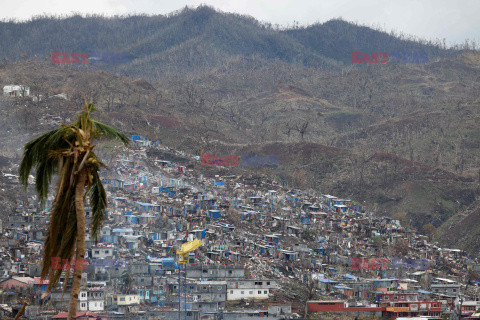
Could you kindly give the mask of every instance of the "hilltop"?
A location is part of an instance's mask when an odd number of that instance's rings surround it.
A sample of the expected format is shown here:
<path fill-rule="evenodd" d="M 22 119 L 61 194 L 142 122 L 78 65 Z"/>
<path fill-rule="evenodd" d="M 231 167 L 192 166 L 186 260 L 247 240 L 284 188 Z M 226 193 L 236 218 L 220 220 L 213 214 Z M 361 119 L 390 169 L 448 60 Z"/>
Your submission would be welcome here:
<path fill-rule="evenodd" d="M 447 50 L 441 50 L 438 43 L 414 41 L 408 38 L 402 39 L 392 34 L 340 20 L 332 20 L 322 24 L 286 29 L 266 23 L 262 23 L 249 16 L 219 12 L 208 6 L 201 6 L 195 9 L 185 8 L 166 16 L 158 15 L 135 15 L 122 17 L 82 16 L 77 15 L 65 18 L 40 16 L 23 23 L 11 21 L 0 22 L 0 57 L 12 62 L 21 60 L 50 61 L 51 51 L 74 52 L 123 52 L 127 53 L 127 62 L 120 65 L 102 65 L 101 67 L 131 75 L 152 78 L 163 77 L 167 75 L 173 76 L 179 72 L 184 72 L 196 74 L 218 68 L 238 57 L 254 58 L 262 63 L 278 61 L 312 67 L 322 67 L 328 69 L 337 69 L 350 64 L 352 50 L 388 52 L 396 51 L 419 52 L 426 52 L 432 57 L 446 54 Z"/>

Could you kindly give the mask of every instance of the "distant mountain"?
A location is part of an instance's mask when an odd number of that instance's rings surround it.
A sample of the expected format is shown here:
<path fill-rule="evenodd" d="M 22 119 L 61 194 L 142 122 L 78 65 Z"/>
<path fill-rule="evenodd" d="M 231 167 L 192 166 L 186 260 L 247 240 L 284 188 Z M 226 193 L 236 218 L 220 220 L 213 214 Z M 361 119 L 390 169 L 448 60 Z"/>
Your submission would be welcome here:
<path fill-rule="evenodd" d="M 382 52 L 391 53 L 395 52 L 416 53 L 426 53 L 428 56 L 433 57 L 446 52 L 438 47 L 438 43 L 434 43 L 425 41 L 420 42 L 417 40 L 400 38 L 397 36 L 363 26 L 359 26 L 342 20 L 331 20 L 323 24 L 317 24 L 307 27 L 283 31 L 288 35 L 306 47 L 311 51 L 323 56 L 349 64 L 352 60 L 351 51 L 358 51 L 370 53 L 375 52 Z"/>
<path fill-rule="evenodd" d="M 167 73 L 204 71 L 221 65 L 233 57 L 255 57 L 268 61 L 280 61 L 300 64 L 311 67 L 335 68 L 351 62 L 351 51 L 358 50 L 369 52 L 387 52 L 403 50 L 410 52 L 427 52 L 432 55 L 442 51 L 432 44 L 400 39 L 391 35 L 365 27 L 361 27 L 341 20 L 333 20 L 323 24 L 317 24 L 309 27 L 286 30 L 274 29 L 270 24 L 263 24 L 251 17 L 219 12 L 207 6 L 202 6 L 195 9 L 184 9 L 168 16 L 136 16 L 108 18 L 97 16 L 82 17 L 76 16 L 66 18 L 38 17 L 24 23 L 0 22 L 0 57 L 13 61 L 25 59 L 50 61 L 51 51 L 74 52 L 85 52 L 91 55 L 95 52 L 127 52 L 129 62 L 117 65 L 103 64 L 98 65 L 109 70 L 120 70 L 126 73 L 152 77 L 162 73 Z"/>

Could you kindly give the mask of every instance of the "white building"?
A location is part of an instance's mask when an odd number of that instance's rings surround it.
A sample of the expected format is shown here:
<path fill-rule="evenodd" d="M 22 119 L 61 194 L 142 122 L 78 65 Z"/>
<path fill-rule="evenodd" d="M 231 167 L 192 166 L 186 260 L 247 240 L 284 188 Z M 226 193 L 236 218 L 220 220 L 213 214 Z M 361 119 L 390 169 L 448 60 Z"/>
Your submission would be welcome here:
<path fill-rule="evenodd" d="M 83 311 L 104 311 L 105 305 L 105 292 L 104 294 L 105 282 L 103 285 L 98 287 L 90 287 L 86 289 L 80 289 L 79 295 L 78 310 Z"/>
<path fill-rule="evenodd" d="M 263 279 L 265 280 L 231 280 L 227 281 L 227 300 L 256 299 L 268 299 L 272 294 L 273 296 L 273 292 L 277 287 L 276 280 Z"/>
<path fill-rule="evenodd" d="M 16 97 L 20 96 L 21 97 L 30 95 L 30 89 L 28 86 L 20 85 L 8 85 L 3 87 L 3 95 L 6 97 Z"/>
<path fill-rule="evenodd" d="M 94 246 L 91 250 L 91 258 L 96 259 L 109 259 L 113 258 L 114 251 L 114 247 L 103 247 Z"/>

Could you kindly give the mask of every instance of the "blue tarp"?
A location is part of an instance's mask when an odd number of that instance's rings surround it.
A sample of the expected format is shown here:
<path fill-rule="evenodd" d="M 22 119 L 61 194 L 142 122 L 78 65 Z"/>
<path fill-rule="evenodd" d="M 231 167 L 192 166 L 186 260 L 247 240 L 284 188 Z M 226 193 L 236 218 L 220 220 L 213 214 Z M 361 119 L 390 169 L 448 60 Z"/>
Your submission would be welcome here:
<path fill-rule="evenodd" d="M 145 206 L 143 207 L 148 206 L 153 206 L 153 204 L 147 203 L 137 201 L 135 202 L 141 206 Z"/>
<path fill-rule="evenodd" d="M 344 274 L 344 277 L 351 280 L 356 280 L 359 278 L 350 274 Z"/>
<path fill-rule="evenodd" d="M 419 293 L 426 294 L 433 294 L 433 293 L 428 291 L 422 290 L 418 290 Z"/>
<path fill-rule="evenodd" d="M 334 288 L 341 289 L 351 290 L 352 289 L 344 286 L 334 286 Z"/>
<path fill-rule="evenodd" d="M 133 232 L 133 229 L 129 228 L 116 228 L 118 229 L 113 229 L 112 232 L 115 233 Z"/>
<path fill-rule="evenodd" d="M 333 280 L 322 278 L 318 278 L 317 280 L 322 283 L 338 283 L 338 282 Z"/>
<path fill-rule="evenodd" d="M 143 140 L 147 141 L 147 137 L 145 137 L 147 136 L 143 137 L 136 135 L 132 135 L 132 141 L 139 141 Z"/>
<path fill-rule="evenodd" d="M 112 236 L 108 236 L 104 235 L 106 236 L 102 236 L 100 240 L 101 243 L 114 243 L 114 237 Z"/>
<path fill-rule="evenodd" d="M 166 267 L 173 267 L 174 265 L 174 258 L 163 258 L 162 261 L 163 266 Z"/>
<path fill-rule="evenodd" d="M 209 216 L 214 219 L 217 219 L 221 217 L 221 215 L 220 211 L 216 210 L 209 210 Z"/>

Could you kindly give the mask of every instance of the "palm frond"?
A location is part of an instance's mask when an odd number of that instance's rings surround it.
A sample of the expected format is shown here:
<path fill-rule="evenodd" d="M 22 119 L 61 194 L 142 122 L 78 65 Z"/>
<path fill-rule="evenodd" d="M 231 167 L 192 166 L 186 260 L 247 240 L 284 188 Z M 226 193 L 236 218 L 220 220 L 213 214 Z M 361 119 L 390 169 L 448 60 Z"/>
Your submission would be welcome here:
<path fill-rule="evenodd" d="M 92 236 L 97 243 L 97 234 L 101 227 L 105 214 L 105 210 L 107 206 L 107 196 L 97 170 L 93 169 L 91 173 L 93 177 L 92 181 L 93 180 L 88 193 L 90 201 L 90 206 L 92 210 Z"/>
<path fill-rule="evenodd" d="M 45 143 L 52 135 L 56 134 L 59 129 L 57 129 L 48 132 L 37 138 L 25 144 L 24 149 L 24 153 L 22 161 L 19 170 L 20 181 L 26 188 L 28 185 L 28 177 L 30 173 L 33 166 L 39 162 L 44 160 L 43 156 L 48 152 L 44 147 Z"/>
<path fill-rule="evenodd" d="M 74 201 L 75 179 L 72 184 L 68 178 L 67 178 L 74 169 L 71 159 L 67 159 L 62 173 L 62 178 L 57 189 L 57 196 L 53 208 L 44 245 L 44 258 L 42 268 L 41 277 L 43 278 L 48 274 L 51 267 L 51 259 L 58 257 L 62 259 L 71 259 L 73 255 L 75 247 L 76 227 L 76 218 Z M 53 287 L 56 283 L 60 274 L 54 270 L 54 278 L 50 278 Z"/>
<path fill-rule="evenodd" d="M 29 142 L 25 145 L 23 158 L 19 168 L 19 175 L 20 181 L 26 188 L 28 185 L 28 177 L 34 166 L 35 166 L 37 172 L 36 177 L 36 189 L 40 202 L 44 205 L 48 192 L 48 187 L 58 165 L 58 158 L 53 158 L 49 156 L 49 152 L 52 150 L 62 149 L 68 146 L 64 138 L 65 136 L 65 131 L 63 127 L 48 132 L 37 138 Z"/>
<path fill-rule="evenodd" d="M 67 218 L 62 228 L 50 228 L 52 225 L 49 226 L 49 232 L 45 243 L 44 258 L 41 277 L 44 278 L 47 273 L 50 273 L 48 291 L 55 287 L 61 276 L 63 269 L 58 269 L 56 270 L 52 269 L 51 260 L 53 258 L 60 258 L 62 262 L 66 260 L 72 261 L 75 251 L 76 236 L 77 232 L 75 207 L 73 201 L 66 214 Z M 68 277 L 66 277 L 64 281 L 68 282 Z M 53 239 L 55 239 L 59 242 L 54 242 Z"/>
<path fill-rule="evenodd" d="M 122 142 L 126 145 L 130 144 L 129 143 L 129 140 L 123 133 L 112 127 L 94 120 L 93 121 L 94 127 L 94 131 L 96 131 L 98 135 L 99 136 L 103 136 L 107 138 L 116 139 L 120 140 Z M 96 138 L 98 137 L 93 137 Z"/>
<path fill-rule="evenodd" d="M 46 158 L 43 162 L 38 163 L 36 170 L 36 191 L 41 203 L 44 204 L 48 194 L 48 190 L 52 177 L 56 170 L 58 164 L 58 160 Z"/>

